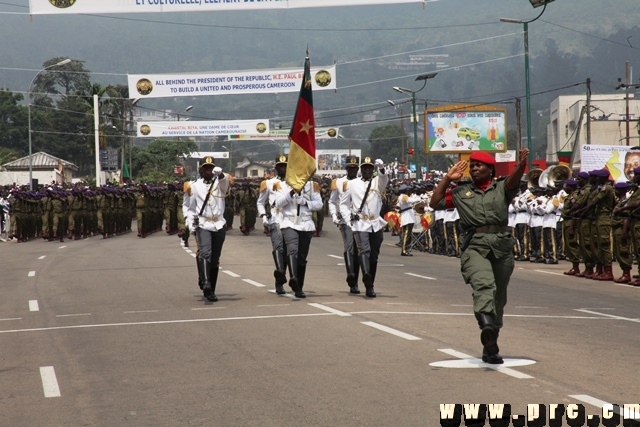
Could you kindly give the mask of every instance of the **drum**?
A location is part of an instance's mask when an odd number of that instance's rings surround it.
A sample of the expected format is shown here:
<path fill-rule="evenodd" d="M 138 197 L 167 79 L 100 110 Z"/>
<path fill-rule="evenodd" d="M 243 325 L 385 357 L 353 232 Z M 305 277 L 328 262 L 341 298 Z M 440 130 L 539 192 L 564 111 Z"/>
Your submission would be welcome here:
<path fill-rule="evenodd" d="M 413 208 L 416 213 L 420 215 L 422 215 L 425 213 L 426 201 L 420 201 L 413 205 Z"/>
<path fill-rule="evenodd" d="M 428 212 L 428 213 L 423 214 L 420 219 L 421 221 L 421 223 L 424 229 L 428 229 L 433 220 L 432 214 Z"/>
<path fill-rule="evenodd" d="M 384 215 L 384 219 L 386 220 L 388 225 L 390 229 L 393 229 L 400 230 L 400 226 L 401 222 L 399 213 L 393 211 L 389 211 Z"/>

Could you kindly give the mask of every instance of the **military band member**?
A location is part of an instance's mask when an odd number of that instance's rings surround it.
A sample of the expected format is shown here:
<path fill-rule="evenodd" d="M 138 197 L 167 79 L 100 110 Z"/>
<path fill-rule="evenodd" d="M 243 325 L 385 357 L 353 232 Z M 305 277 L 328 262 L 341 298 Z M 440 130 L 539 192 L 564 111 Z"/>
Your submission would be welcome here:
<path fill-rule="evenodd" d="M 199 249 L 197 259 L 203 275 L 203 292 L 206 299 L 213 302 L 219 300 L 215 294 L 219 268 L 219 262 L 226 235 L 226 223 L 223 216 L 225 209 L 225 200 L 229 187 L 229 180 L 220 167 L 215 166 L 213 158 L 207 156 L 200 168 L 202 177 L 192 184 L 187 213 L 187 221 L 195 228 Z"/>
<path fill-rule="evenodd" d="M 383 228 L 387 225 L 387 221 L 380 215 L 383 202 L 382 198 L 387 186 L 388 178 L 385 172 L 383 160 L 379 159 L 375 160 L 375 166 L 370 157 L 365 157 L 360 165 L 361 179 L 355 179 L 348 182 L 345 200 L 340 206 L 341 215 L 348 223 L 353 231 L 362 273 L 362 281 L 366 290 L 366 296 L 372 298 L 376 297 L 374 287 L 380 250 L 383 240 Z M 374 177 L 374 168 L 378 168 L 378 174 Z"/>
<path fill-rule="evenodd" d="M 527 164 L 528 149 L 520 150 L 518 167 L 504 180 L 494 181 L 496 159 L 486 152 L 474 152 L 470 155 L 469 162 L 460 161 L 449 170 L 434 192 L 430 204 L 431 208 L 443 208 L 445 192 L 450 183 L 461 179 L 465 170 L 469 165 L 472 182 L 458 186 L 453 192 L 452 205 L 458 209 L 462 226 L 466 233 L 462 246 L 461 265 L 462 274 L 465 282 L 470 284 L 473 290 L 474 312 L 481 331 L 481 341 L 483 348 L 482 360 L 487 363 L 500 364 L 504 361 L 499 354 L 498 337 L 500 329 L 503 325 L 504 308 L 507 302 L 507 287 L 514 268 L 513 238 L 508 227 L 508 205 L 518 192 L 519 184 Z"/>
<path fill-rule="evenodd" d="M 346 281 L 350 289 L 350 294 L 361 294 L 358 287 L 359 265 L 359 261 L 352 231 L 348 224 L 346 219 L 342 217 L 340 210 L 340 205 L 348 198 L 345 194 L 348 186 L 348 182 L 356 179 L 359 168 L 359 159 L 355 156 L 349 156 L 346 160 L 346 176 L 334 179 L 331 185 L 331 193 L 328 204 L 328 208 L 334 224 L 336 224 L 342 236 L 344 251 L 343 253 L 347 275 Z"/>
<path fill-rule="evenodd" d="M 401 240 L 401 256 L 413 256 L 408 249 L 411 244 L 413 236 L 413 228 L 416 221 L 413 205 L 421 201 L 420 196 L 411 193 L 410 188 L 402 183 L 398 190 L 400 194 L 398 198 L 397 205 L 399 209 L 400 217 L 400 221 L 402 229 Z"/>
<path fill-rule="evenodd" d="M 276 176 L 272 178 L 265 180 L 261 183 L 257 203 L 258 216 L 262 219 L 264 227 L 268 228 L 272 246 L 272 253 L 275 265 L 274 275 L 276 293 L 280 295 L 285 294 L 284 284 L 287 283 L 286 272 L 287 265 L 286 258 L 286 250 L 283 236 L 280 228 L 283 218 L 281 209 L 275 207 L 276 194 L 282 189 L 282 184 L 285 180 L 287 165 L 287 157 L 283 155 L 278 157 L 275 164 Z"/>
<path fill-rule="evenodd" d="M 305 298 L 306 296 L 303 290 L 305 280 L 307 261 L 311 240 L 316 229 L 312 216 L 314 211 L 322 210 L 323 206 L 319 185 L 315 182 L 308 181 L 299 193 L 283 180 L 280 190 L 276 193 L 275 207 L 282 211 L 282 221 L 280 225 L 286 248 L 290 274 L 289 285 L 297 298 Z"/>
<path fill-rule="evenodd" d="M 518 251 L 516 261 L 530 261 L 530 232 L 529 228 L 530 218 L 530 214 L 527 208 L 527 203 L 529 199 L 534 197 L 528 187 L 528 180 L 521 180 L 520 185 L 520 192 L 518 196 L 514 198 L 513 205 L 516 211 L 515 226 L 515 237 L 518 243 L 517 242 Z"/>

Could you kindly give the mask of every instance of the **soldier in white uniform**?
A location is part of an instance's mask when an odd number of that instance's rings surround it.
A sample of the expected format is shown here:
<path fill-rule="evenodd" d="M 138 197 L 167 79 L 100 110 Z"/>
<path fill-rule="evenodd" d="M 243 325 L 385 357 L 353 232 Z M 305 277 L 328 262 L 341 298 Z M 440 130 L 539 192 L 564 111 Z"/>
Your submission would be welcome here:
<path fill-rule="evenodd" d="M 328 204 L 329 211 L 334 224 L 336 224 L 342 236 L 344 248 L 344 257 L 347 274 L 346 280 L 352 294 L 361 294 L 358 287 L 359 261 L 357 255 L 357 249 L 354 242 L 353 233 L 346 220 L 342 216 L 340 210 L 340 205 L 346 198 L 345 192 L 349 181 L 356 179 L 359 168 L 359 159 L 355 156 L 351 156 L 346 158 L 346 176 L 334 179 L 331 185 L 331 193 Z"/>
<path fill-rule="evenodd" d="M 409 187 L 403 184 L 398 189 L 400 193 L 397 204 L 400 212 L 402 232 L 401 241 L 401 256 L 414 256 L 406 249 L 410 246 L 412 239 L 412 233 L 414 225 L 416 221 L 414 210 L 413 208 L 414 204 L 420 202 L 421 200 L 420 196 L 413 193 L 409 195 Z"/>
<path fill-rule="evenodd" d="M 538 188 L 534 188 L 532 191 L 534 198 L 528 201 L 527 204 L 530 215 L 530 222 L 529 226 L 531 247 L 530 262 L 544 263 L 544 242 L 542 234 L 543 234 L 544 207 L 546 204 L 547 200 L 543 193 L 544 189 Z"/>
<path fill-rule="evenodd" d="M 362 280 L 366 290 L 366 295 L 371 298 L 376 297 L 374 286 L 379 254 L 383 239 L 383 229 L 387 223 L 385 219 L 380 216 L 382 205 L 382 196 L 386 189 L 388 182 L 388 177 L 385 173 L 383 160 L 378 159 L 374 162 L 379 174 L 374 178 L 374 165 L 370 157 L 365 157 L 360 166 L 362 178 L 349 181 L 347 188 L 348 194 L 344 204 L 340 205 L 342 215 L 348 222 L 353 232 L 358 251 L 362 273 Z"/>
<path fill-rule="evenodd" d="M 544 251 L 543 255 L 545 259 L 545 264 L 558 264 L 557 255 L 556 229 L 557 225 L 557 218 L 556 213 L 559 201 L 555 197 L 555 188 L 551 187 L 547 187 L 546 192 L 546 202 L 543 206 L 544 215 L 543 218 L 543 227 Z"/>
<path fill-rule="evenodd" d="M 215 294 L 219 267 L 219 261 L 226 234 L 226 222 L 223 216 L 225 208 L 225 198 L 229 189 L 229 180 L 220 167 L 216 167 L 211 157 L 206 157 L 200 168 L 202 178 L 195 181 L 191 186 L 191 194 L 186 219 L 187 223 L 191 224 L 195 230 L 200 254 L 196 256 L 202 272 L 203 286 L 202 290 L 207 300 L 214 302 L 218 300 Z"/>
<path fill-rule="evenodd" d="M 321 210 L 323 206 L 319 185 L 315 182 L 307 182 L 301 192 L 297 193 L 293 188 L 283 181 L 275 199 L 275 208 L 281 210 L 283 218 L 280 227 L 286 246 L 290 274 L 289 285 L 299 299 L 307 297 L 303 291 L 307 262 L 307 258 L 313 233 L 316 230 L 312 215 L 313 211 Z"/>
<path fill-rule="evenodd" d="M 516 211 L 515 226 L 515 237 L 517 241 L 518 251 L 516 261 L 529 261 L 530 239 L 529 222 L 530 224 L 530 214 L 527 208 L 527 203 L 529 199 L 533 197 L 527 186 L 528 182 L 526 180 L 520 182 L 520 193 L 514 199 L 513 205 Z"/>
<path fill-rule="evenodd" d="M 286 275 L 286 250 L 284 241 L 280 227 L 283 217 L 281 210 L 275 207 L 276 194 L 282 189 L 282 183 L 285 179 L 287 166 L 287 157 L 283 155 L 278 157 L 275 165 L 276 177 L 265 180 L 261 183 L 259 196 L 257 202 L 257 208 L 259 215 L 263 221 L 263 225 L 268 228 L 272 244 L 272 253 L 275 265 L 274 276 L 276 293 L 281 295 L 286 293 L 283 286 L 287 282 Z M 267 206 L 270 208 L 267 213 Z"/>

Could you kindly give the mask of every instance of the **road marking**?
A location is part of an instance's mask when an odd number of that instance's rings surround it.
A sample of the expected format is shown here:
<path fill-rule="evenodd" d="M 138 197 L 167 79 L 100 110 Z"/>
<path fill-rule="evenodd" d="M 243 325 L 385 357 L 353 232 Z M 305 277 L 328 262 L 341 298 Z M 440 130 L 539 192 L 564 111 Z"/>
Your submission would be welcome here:
<path fill-rule="evenodd" d="M 38 302 L 37 300 L 29 300 L 29 307 L 30 311 L 39 311 L 39 307 Z"/>
<path fill-rule="evenodd" d="M 561 276 L 566 276 L 562 273 L 558 273 L 549 271 L 541 270 L 534 270 L 534 271 L 543 273 L 548 274 L 556 275 Z"/>
<path fill-rule="evenodd" d="M 68 247 L 65 245 L 61 246 L 58 248 L 61 249 Z"/>
<path fill-rule="evenodd" d="M 482 362 L 482 360 L 458 351 L 451 349 L 439 349 L 437 350 L 463 360 L 455 362 L 462 362 L 468 364 L 468 366 L 456 366 L 459 367 L 479 367 L 491 369 L 519 379 L 532 379 L 533 377 L 515 370 L 508 367 L 510 365 L 516 364 L 516 366 L 521 366 L 535 363 L 536 362 L 528 359 L 511 359 L 513 361 L 507 362 L 509 359 L 504 359 L 507 366 L 503 365 L 496 365 Z M 435 362 L 437 365 L 431 364 L 429 366 L 435 366 L 446 367 L 439 362 Z M 451 368 L 455 366 L 447 366 Z"/>
<path fill-rule="evenodd" d="M 90 313 L 83 313 L 79 314 L 72 314 L 60 315 L 56 315 L 56 317 L 68 317 L 85 316 L 89 316 L 92 314 Z"/>
<path fill-rule="evenodd" d="M 241 276 L 231 271 L 227 270 L 222 270 L 222 272 L 232 277 L 236 278 L 241 277 Z"/>
<path fill-rule="evenodd" d="M 294 296 L 296 295 L 292 294 L 286 293 L 284 294 L 279 294 L 278 296 L 282 297 L 286 297 L 294 300 L 298 300 L 300 299 Z M 276 294 L 276 291 L 273 289 L 269 290 L 270 293 Z"/>
<path fill-rule="evenodd" d="M 515 308 L 528 309 L 548 309 L 548 307 L 529 306 L 515 306 Z"/>
<path fill-rule="evenodd" d="M 436 278 L 425 276 L 420 275 L 412 273 L 404 273 L 411 276 L 425 279 L 430 280 L 436 280 Z"/>
<path fill-rule="evenodd" d="M 241 320 L 256 320 L 282 318 L 312 317 L 327 316 L 334 316 L 334 314 L 326 312 L 320 313 L 293 314 L 283 315 L 273 315 L 251 316 L 220 318 L 190 319 L 159 321 L 152 321 L 132 322 L 120 323 L 74 325 L 38 328 L 17 329 L 0 331 L 0 334 L 27 332 L 41 332 L 58 330 L 79 329 L 85 329 L 111 327 L 136 326 L 178 324 L 205 322 Z"/>
<path fill-rule="evenodd" d="M 0 319 L 0 321 L 7 321 L 18 320 L 22 320 L 22 318 L 3 318 L 5 319 Z"/>
<path fill-rule="evenodd" d="M 354 302 L 351 302 L 342 301 L 338 302 L 326 302 L 323 304 L 354 304 Z"/>
<path fill-rule="evenodd" d="M 380 263 L 379 262 L 378 267 L 404 267 L 404 264 L 396 263 Z"/>
<path fill-rule="evenodd" d="M 60 391 L 56 377 L 54 368 L 51 366 L 47 366 L 45 367 L 40 367 L 40 373 L 42 381 L 44 394 L 45 398 L 56 397 L 60 397 L 61 395 Z"/>
<path fill-rule="evenodd" d="M 139 313 L 154 313 L 159 311 L 157 310 L 141 310 L 139 311 L 128 311 L 122 312 L 126 314 Z"/>
<path fill-rule="evenodd" d="M 613 315 L 584 309 L 576 309 L 575 311 L 583 312 L 586 313 L 591 314 L 595 314 L 609 318 L 619 320 L 624 320 L 632 322 L 640 323 L 640 319 L 636 319 L 618 316 Z"/>
<path fill-rule="evenodd" d="M 327 312 L 335 314 L 342 317 L 351 317 L 351 314 L 320 304 L 316 303 L 309 303 L 308 305 L 327 311 Z"/>
<path fill-rule="evenodd" d="M 207 307 L 195 308 L 191 308 L 192 311 L 203 310 L 210 310 L 223 309 L 226 307 L 222 307 L 219 306 L 215 307 Z"/>
<path fill-rule="evenodd" d="M 28 277 L 34 277 L 36 273 L 35 271 L 29 271 L 28 273 Z"/>
<path fill-rule="evenodd" d="M 371 310 L 369 311 L 365 311 L 351 312 L 351 314 L 394 314 L 417 315 L 431 315 L 454 316 L 473 316 L 473 313 L 457 313 L 435 312 L 413 312 L 391 311 L 385 311 L 381 310 L 379 311 Z M 537 318 L 570 319 L 599 320 L 610 320 L 599 316 L 572 316 L 550 315 L 523 315 L 505 314 L 504 317 L 525 318 Z"/>
<path fill-rule="evenodd" d="M 252 280 L 250 279 L 241 279 L 245 282 L 257 287 L 266 287 L 266 285 L 260 283 Z"/>
<path fill-rule="evenodd" d="M 412 305 L 409 303 L 385 303 L 388 305 Z"/>
<path fill-rule="evenodd" d="M 340 256 L 333 255 L 331 254 L 326 255 L 333 258 L 342 259 L 344 259 L 344 257 Z"/>
<path fill-rule="evenodd" d="M 391 334 L 408 340 L 421 340 L 421 338 L 408 334 L 386 326 L 373 322 L 360 322 L 363 324 Z"/>
<path fill-rule="evenodd" d="M 471 304 L 451 304 L 451 306 L 456 307 L 473 307 L 473 305 Z"/>
<path fill-rule="evenodd" d="M 47 256 L 45 255 L 41 256 L 37 259 L 41 260 L 45 258 Z"/>
<path fill-rule="evenodd" d="M 197 255 L 194 253 L 190 254 L 191 256 L 195 258 Z"/>
<path fill-rule="evenodd" d="M 613 406 L 612 404 L 588 395 L 569 395 L 568 397 L 587 403 L 600 408 L 606 407 L 608 410 L 612 410 L 616 413 L 622 416 L 623 420 L 625 419 L 629 419 L 640 420 L 640 413 L 637 412 L 624 407 L 624 404 L 622 413 L 621 415 L 619 409 L 613 410 Z"/>
<path fill-rule="evenodd" d="M 186 252 L 190 254 L 194 252 L 193 251 L 189 249 L 185 249 Z"/>
<path fill-rule="evenodd" d="M 269 305 L 258 305 L 255 307 L 276 307 L 285 306 L 289 306 L 292 304 L 271 304 Z"/>

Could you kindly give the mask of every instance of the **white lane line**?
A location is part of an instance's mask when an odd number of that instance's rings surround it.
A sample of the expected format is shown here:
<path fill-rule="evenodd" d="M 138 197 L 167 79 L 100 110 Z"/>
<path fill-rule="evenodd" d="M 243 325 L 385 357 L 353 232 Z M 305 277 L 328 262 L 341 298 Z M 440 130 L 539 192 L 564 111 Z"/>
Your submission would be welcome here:
<path fill-rule="evenodd" d="M 194 253 L 190 254 L 191 256 L 195 258 L 197 255 Z"/>
<path fill-rule="evenodd" d="M 73 329 L 85 329 L 109 327 L 137 326 L 150 325 L 182 324 L 191 323 L 221 321 L 244 320 L 256 320 L 282 318 L 312 317 L 327 316 L 334 316 L 334 314 L 326 312 L 320 313 L 295 314 L 285 315 L 272 315 L 219 318 L 189 319 L 162 321 L 154 321 L 132 322 L 120 323 L 75 325 L 37 328 L 17 329 L 0 331 L 0 334 L 16 333 L 23 332 L 38 332 Z"/>
<path fill-rule="evenodd" d="M 5 319 L 0 319 L 0 321 L 7 321 L 18 320 L 22 320 L 22 318 L 3 318 Z"/>
<path fill-rule="evenodd" d="M 289 306 L 292 304 L 270 304 L 268 305 L 258 305 L 255 307 L 276 307 L 285 306 Z"/>
<path fill-rule="evenodd" d="M 436 280 L 436 278 L 425 276 L 420 275 L 412 273 L 404 273 L 411 276 L 425 279 L 430 280 Z"/>
<path fill-rule="evenodd" d="M 56 397 L 60 397 L 61 395 L 60 391 L 56 377 L 54 368 L 51 366 L 44 367 L 40 367 L 40 372 L 43 388 L 45 398 Z"/>
<path fill-rule="evenodd" d="M 222 272 L 232 277 L 236 278 L 241 277 L 241 276 L 231 271 L 227 270 L 222 270 Z"/>
<path fill-rule="evenodd" d="M 138 311 L 128 311 L 122 312 L 126 314 L 139 313 L 154 313 L 159 311 L 157 310 L 140 310 Z"/>
<path fill-rule="evenodd" d="M 286 297 L 294 300 L 298 300 L 300 299 L 294 296 L 296 295 L 292 294 L 287 293 L 279 295 L 278 296 L 282 297 Z M 276 294 L 276 291 L 272 289 L 268 291 L 271 293 Z"/>
<path fill-rule="evenodd" d="M 243 281 L 252 285 L 256 287 L 266 287 L 266 285 L 260 283 L 252 280 L 250 279 L 242 279 Z"/>
<path fill-rule="evenodd" d="M 402 332 L 392 328 L 373 322 L 360 322 L 363 324 L 374 328 L 408 340 L 421 340 L 421 338 Z"/>
<path fill-rule="evenodd" d="M 56 317 L 70 317 L 85 316 L 89 316 L 92 314 L 90 313 L 82 313 L 78 314 L 72 314 L 60 315 L 56 315 Z"/>
<path fill-rule="evenodd" d="M 190 309 L 193 311 L 202 310 L 212 310 L 223 309 L 226 307 L 221 307 L 217 306 L 219 307 L 208 307 L 194 308 Z"/>
<path fill-rule="evenodd" d="M 38 302 L 37 300 L 29 300 L 29 310 L 33 312 L 34 311 L 39 311 L 39 307 Z"/>
<path fill-rule="evenodd" d="M 566 276 L 562 273 L 558 273 L 549 271 L 541 270 L 534 270 L 534 271 L 543 273 L 548 274 L 556 275 L 561 276 Z"/>
<path fill-rule="evenodd" d="M 341 256 L 331 255 L 333 254 L 328 254 L 327 256 L 338 259 L 343 259 L 345 258 Z"/>
<path fill-rule="evenodd" d="M 35 271 L 29 271 L 28 273 L 28 277 L 34 277 L 36 273 Z"/>
<path fill-rule="evenodd" d="M 320 304 L 316 303 L 309 303 L 308 305 L 327 311 L 327 312 L 335 314 L 342 317 L 351 317 L 351 314 Z"/>
<path fill-rule="evenodd" d="M 37 259 L 41 260 L 45 258 L 47 256 L 45 255 L 41 256 Z"/>
<path fill-rule="evenodd" d="M 548 307 L 534 306 L 515 306 L 515 308 L 528 309 L 548 309 Z"/>
<path fill-rule="evenodd" d="M 350 302 L 341 301 L 337 302 L 326 302 L 323 304 L 354 304 L 354 302 Z"/>
<path fill-rule="evenodd" d="M 68 247 L 65 245 L 61 246 L 57 249 L 62 249 Z"/>
<path fill-rule="evenodd" d="M 474 305 L 470 304 L 451 304 L 451 306 L 456 307 L 471 307 Z"/>
<path fill-rule="evenodd" d="M 351 312 L 351 314 L 394 314 L 417 315 L 430 315 L 453 316 L 473 316 L 473 313 L 457 313 L 435 312 L 421 312 L 385 311 L 381 310 L 379 311 L 372 310 L 368 311 L 363 311 Z M 600 316 L 572 316 L 550 315 L 521 315 L 505 314 L 504 317 L 525 318 L 539 318 L 562 319 L 573 319 L 596 320 L 611 320 Z"/>
<path fill-rule="evenodd" d="M 483 367 L 494 370 L 519 379 L 530 379 L 535 377 L 522 373 L 511 368 L 509 368 L 499 365 L 494 365 L 485 363 Z M 470 355 L 465 354 L 452 349 L 437 349 L 446 354 L 462 359 L 474 359 L 474 357 Z"/>
<path fill-rule="evenodd" d="M 404 267 L 404 264 L 396 263 L 380 263 L 379 262 L 378 267 Z"/>
<path fill-rule="evenodd" d="M 576 309 L 575 311 L 591 314 L 594 314 L 606 317 L 612 319 L 620 320 L 624 320 L 632 322 L 640 323 L 640 319 L 634 318 L 630 318 L 603 313 L 601 313 L 594 311 L 583 309 Z"/>
<path fill-rule="evenodd" d="M 614 409 L 612 404 L 588 395 L 569 395 L 568 397 L 587 403 L 600 408 L 604 408 L 615 413 L 622 415 L 623 420 L 640 420 L 640 414 L 632 408 L 627 407 L 627 405 L 623 404 L 622 407 L 623 410 L 621 414 L 619 409 Z"/>
<path fill-rule="evenodd" d="M 193 251 L 189 249 L 185 249 L 185 253 L 186 252 L 190 254 L 194 252 Z"/>
<path fill-rule="evenodd" d="M 412 305 L 409 303 L 385 303 L 388 305 Z"/>

